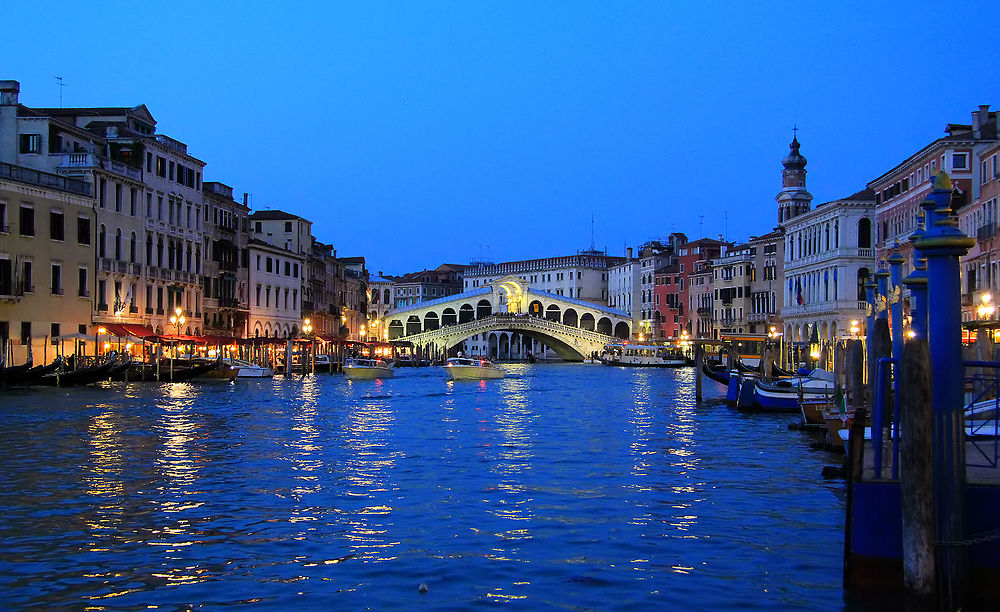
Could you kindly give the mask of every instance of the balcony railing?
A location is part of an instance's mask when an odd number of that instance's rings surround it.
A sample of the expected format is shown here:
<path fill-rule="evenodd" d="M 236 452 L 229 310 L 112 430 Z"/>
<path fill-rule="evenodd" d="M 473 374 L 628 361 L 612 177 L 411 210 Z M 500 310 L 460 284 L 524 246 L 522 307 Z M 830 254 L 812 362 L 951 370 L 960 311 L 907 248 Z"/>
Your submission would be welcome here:
<path fill-rule="evenodd" d="M 91 196 L 91 189 L 89 184 L 79 180 L 38 171 L 6 163 L 0 162 L 0 177 L 41 186 L 53 188 L 87 196 Z"/>
<path fill-rule="evenodd" d="M 996 235 L 996 228 L 995 224 L 990 223 L 982 226 L 977 230 L 977 239 L 979 242 L 983 242 L 992 238 Z"/>

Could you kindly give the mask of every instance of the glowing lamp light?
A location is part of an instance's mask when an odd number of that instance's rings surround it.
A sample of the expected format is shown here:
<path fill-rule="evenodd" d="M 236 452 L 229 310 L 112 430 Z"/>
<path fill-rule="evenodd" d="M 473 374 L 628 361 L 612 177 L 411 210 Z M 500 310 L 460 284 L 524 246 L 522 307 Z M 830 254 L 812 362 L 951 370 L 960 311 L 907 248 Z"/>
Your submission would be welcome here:
<path fill-rule="evenodd" d="M 111 345 L 110 343 L 106 342 L 104 344 L 104 348 L 106 351 L 110 349 Z"/>
<path fill-rule="evenodd" d="M 980 318 L 985 319 L 992 318 L 995 311 L 995 307 L 992 303 L 992 297 L 990 293 L 986 293 L 981 296 L 981 304 L 978 308 L 977 311 Z"/>
<path fill-rule="evenodd" d="M 810 352 L 810 357 L 813 359 L 818 359 L 820 356 L 819 350 L 815 348 L 813 348 Z"/>
<path fill-rule="evenodd" d="M 101 327 L 96 331 L 100 334 L 106 334 L 107 332 L 107 330 L 103 327 Z"/>

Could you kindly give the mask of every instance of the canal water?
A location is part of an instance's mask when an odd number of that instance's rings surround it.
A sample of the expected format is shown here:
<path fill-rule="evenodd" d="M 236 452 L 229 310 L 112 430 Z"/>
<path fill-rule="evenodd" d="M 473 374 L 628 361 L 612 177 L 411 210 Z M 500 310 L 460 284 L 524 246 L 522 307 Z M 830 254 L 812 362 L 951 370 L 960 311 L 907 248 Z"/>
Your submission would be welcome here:
<path fill-rule="evenodd" d="M 356 382 L 328 375 L 226 383 L 114 384 L 102 388 L 8 390 L 0 400 L 0 608 L 146 609 L 213 608 L 386 610 L 483 608 L 602 610 L 839 609 L 845 605 L 841 585 L 844 482 L 822 480 L 821 467 L 841 461 L 838 455 L 812 449 L 813 436 L 786 429 L 792 415 L 742 415 L 724 405 L 719 384 L 705 380 L 705 402 L 695 403 L 694 370 L 625 369 L 583 364 L 513 364 L 502 381 L 449 382 L 440 368 L 400 369 L 393 380 Z"/>

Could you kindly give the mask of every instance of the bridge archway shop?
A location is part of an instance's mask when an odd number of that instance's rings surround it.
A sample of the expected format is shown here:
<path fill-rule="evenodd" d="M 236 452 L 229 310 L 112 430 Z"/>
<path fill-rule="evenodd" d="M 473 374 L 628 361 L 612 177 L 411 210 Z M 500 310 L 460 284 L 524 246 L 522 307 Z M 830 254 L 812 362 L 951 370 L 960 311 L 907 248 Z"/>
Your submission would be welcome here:
<path fill-rule="evenodd" d="M 523 337 L 536 339 L 552 349 L 564 359 L 578 361 L 601 349 L 606 343 L 631 337 L 632 318 L 629 314 L 606 306 L 530 288 L 524 279 L 511 275 L 497 280 L 483 287 L 459 294 L 391 311 L 384 317 L 390 340 L 404 339 L 438 351 L 445 351 L 474 335 L 483 334 L 488 340 L 490 332 L 516 332 Z M 495 351 L 510 354 L 512 347 L 507 343 L 501 346 L 498 338 Z"/>

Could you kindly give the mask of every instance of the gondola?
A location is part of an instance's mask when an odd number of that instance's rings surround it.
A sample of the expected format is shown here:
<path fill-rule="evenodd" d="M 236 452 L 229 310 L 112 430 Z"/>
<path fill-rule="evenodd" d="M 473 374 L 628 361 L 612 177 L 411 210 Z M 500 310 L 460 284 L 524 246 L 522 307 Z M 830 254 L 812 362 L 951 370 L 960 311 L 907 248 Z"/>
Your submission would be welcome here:
<path fill-rule="evenodd" d="M 778 366 L 776 363 L 772 362 L 771 366 L 772 376 L 775 377 L 791 377 L 796 375 L 794 372 L 786 370 Z"/>
<path fill-rule="evenodd" d="M 86 385 L 108 379 L 111 371 L 116 362 L 109 359 L 100 364 L 93 366 L 77 370 L 57 371 L 38 378 L 37 384 L 48 386 L 59 386 L 61 387 Z"/>
<path fill-rule="evenodd" d="M 730 381 L 730 373 L 723 366 L 716 366 L 714 367 L 707 363 L 702 363 L 702 371 L 705 376 L 718 383 L 728 386 Z"/>
<path fill-rule="evenodd" d="M 20 380 L 22 376 L 32 368 L 32 361 L 30 358 L 28 361 L 20 365 L 0 368 L 0 386 L 14 386 L 15 383 Z"/>
<path fill-rule="evenodd" d="M 737 358 L 735 361 L 735 365 L 736 369 L 742 373 L 756 374 L 760 374 L 760 367 L 752 367 L 745 364 L 743 362 L 741 359 Z"/>
<path fill-rule="evenodd" d="M 144 381 L 155 382 L 185 382 L 211 371 L 224 364 L 217 360 L 206 363 L 200 363 L 196 365 L 192 365 L 190 360 L 174 360 L 172 371 L 169 358 L 160 361 L 159 376 L 155 365 L 147 362 L 135 362 L 131 364 L 128 373 L 128 381 L 133 382 L 140 382 Z M 124 380 L 124 372 L 117 379 Z"/>

